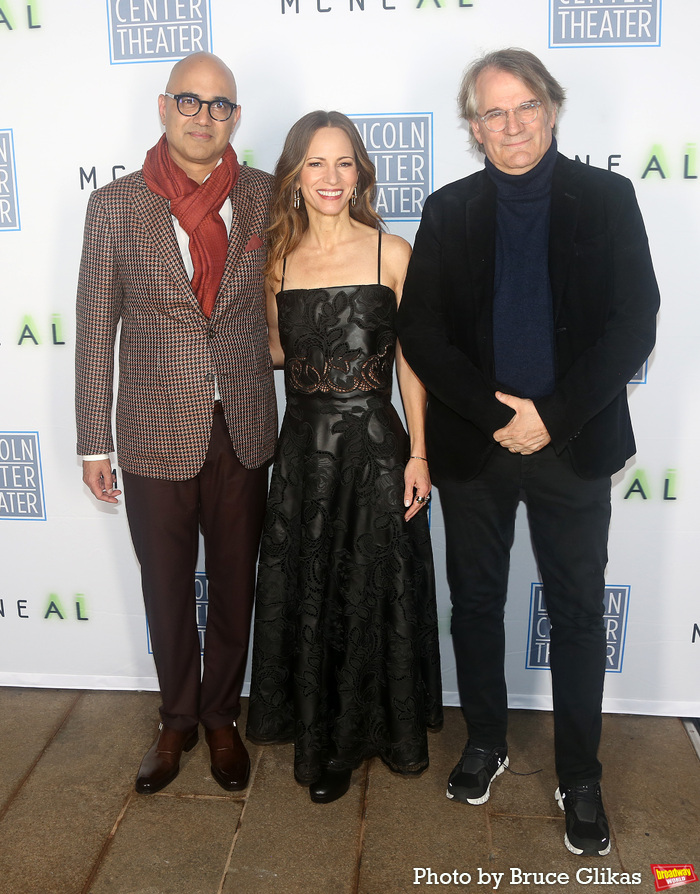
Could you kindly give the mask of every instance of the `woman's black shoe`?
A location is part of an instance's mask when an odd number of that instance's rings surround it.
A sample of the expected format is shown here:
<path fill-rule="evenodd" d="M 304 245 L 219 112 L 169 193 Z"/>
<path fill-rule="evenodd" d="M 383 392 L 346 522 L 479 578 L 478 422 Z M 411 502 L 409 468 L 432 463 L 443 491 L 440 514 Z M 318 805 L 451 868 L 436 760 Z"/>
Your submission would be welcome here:
<path fill-rule="evenodd" d="M 333 769 L 326 766 L 322 771 L 320 778 L 309 786 L 309 792 L 312 801 L 316 803 L 330 803 L 340 798 L 348 791 L 351 779 L 352 769 Z"/>

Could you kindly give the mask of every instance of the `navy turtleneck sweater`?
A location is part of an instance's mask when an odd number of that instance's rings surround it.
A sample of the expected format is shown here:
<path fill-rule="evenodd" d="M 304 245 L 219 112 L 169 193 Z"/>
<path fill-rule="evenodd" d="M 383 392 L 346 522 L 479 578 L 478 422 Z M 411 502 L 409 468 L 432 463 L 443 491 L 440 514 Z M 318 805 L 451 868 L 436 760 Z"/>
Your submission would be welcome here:
<path fill-rule="evenodd" d="M 496 245 L 493 317 L 493 337 L 496 379 L 501 389 L 516 396 L 533 399 L 551 394 L 555 385 L 553 304 L 548 268 L 551 186 L 557 151 L 555 138 L 541 160 L 532 170 L 520 175 L 503 173 L 486 158 L 486 170 L 497 189 Z"/>

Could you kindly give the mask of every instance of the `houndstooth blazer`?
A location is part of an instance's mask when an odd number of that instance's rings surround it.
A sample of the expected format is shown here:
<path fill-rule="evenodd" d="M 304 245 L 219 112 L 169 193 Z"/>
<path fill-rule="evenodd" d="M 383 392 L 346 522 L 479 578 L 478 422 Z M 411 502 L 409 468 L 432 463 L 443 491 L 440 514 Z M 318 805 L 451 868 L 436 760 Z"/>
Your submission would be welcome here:
<path fill-rule="evenodd" d="M 115 338 L 121 321 L 116 418 L 118 464 L 125 470 L 141 476 L 182 480 L 195 476 L 203 466 L 210 438 L 216 373 L 226 420 L 236 454 L 247 468 L 258 468 L 272 457 L 278 427 L 272 365 L 268 347 L 262 269 L 265 259 L 265 241 L 271 185 L 270 175 L 243 165 L 231 193 L 233 212 L 227 259 L 214 310 L 209 320 L 203 315 L 185 270 L 172 223 L 168 200 L 149 191 L 139 170 L 93 192 L 88 203 L 77 299 L 76 378 L 77 453 L 85 456 L 113 451 L 112 422 Z"/>

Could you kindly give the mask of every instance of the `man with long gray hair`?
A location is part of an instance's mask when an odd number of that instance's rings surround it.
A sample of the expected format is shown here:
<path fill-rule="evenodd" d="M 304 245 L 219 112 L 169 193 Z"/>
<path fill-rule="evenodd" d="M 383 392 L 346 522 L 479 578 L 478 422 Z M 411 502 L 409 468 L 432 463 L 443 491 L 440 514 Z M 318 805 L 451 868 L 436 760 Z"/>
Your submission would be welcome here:
<path fill-rule="evenodd" d="M 519 48 L 492 52 L 473 63 L 465 73 L 459 96 L 462 117 L 469 122 L 472 141 L 485 156 L 485 170 L 441 188 L 426 201 L 399 311 L 399 335 L 405 356 L 430 393 L 427 420 L 428 457 L 444 515 L 458 687 L 470 738 L 448 782 L 447 797 L 475 805 L 488 800 L 491 781 L 508 767 L 504 613 L 517 503 L 524 499 L 551 626 L 550 663 L 553 695 L 558 803 L 566 813 L 565 845 L 576 854 L 605 855 L 610 849 L 609 829 L 601 796 L 598 752 L 606 649 L 603 609 L 612 476 L 635 451 L 626 395 L 626 383 L 639 370 L 653 347 L 659 297 L 644 226 L 630 181 L 559 155 L 553 131 L 565 92 L 537 57 Z"/>

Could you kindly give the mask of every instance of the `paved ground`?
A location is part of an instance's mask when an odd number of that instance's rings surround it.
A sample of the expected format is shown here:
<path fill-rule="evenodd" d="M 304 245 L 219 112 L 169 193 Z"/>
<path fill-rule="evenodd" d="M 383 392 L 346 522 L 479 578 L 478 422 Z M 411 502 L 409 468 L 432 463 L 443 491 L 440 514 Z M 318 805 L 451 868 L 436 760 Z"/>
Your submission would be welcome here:
<path fill-rule="evenodd" d="M 210 776 L 204 739 L 182 762 L 180 777 L 164 791 L 148 798 L 134 794 L 133 782 L 140 760 L 153 739 L 158 699 L 155 693 L 93 692 L 0 688 L 0 893 L 7 894 L 268 894 L 404 894 L 408 892 L 534 892 L 604 894 L 655 891 L 650 864 L 692 863 L 700 874 L 700 762 L 680 719 L 606 714 L 601 754 L 605 769 L 603 792 L 612 832 L 612 852 L 605 858 L 576 858 L 563 847 L 564 816 L 555 804 L 551 716 L 544 712 L 512 711 L 509 738 L 512 769 L 522 773 L 542 768 L 538 774 L 521 776 L 506 772 L 494 783 L 490 802 L 478 808 L 446 800 L 445 782 L 464 745 L 464 725 L 458 709 L 447 709 L 445 730 L 430 737 L 431 767 L 419 779 L 398 778 L 376 759 L 355 773 L 348 795 L 331 805 L 312 805 L 307 790 L 293 782 L 291 746 L 250 747 L 253 768 L 249 790 L 233 796 L 222 791 Z M 682 889 L 689 894 L 700 894 L 700 882 Z"/>

